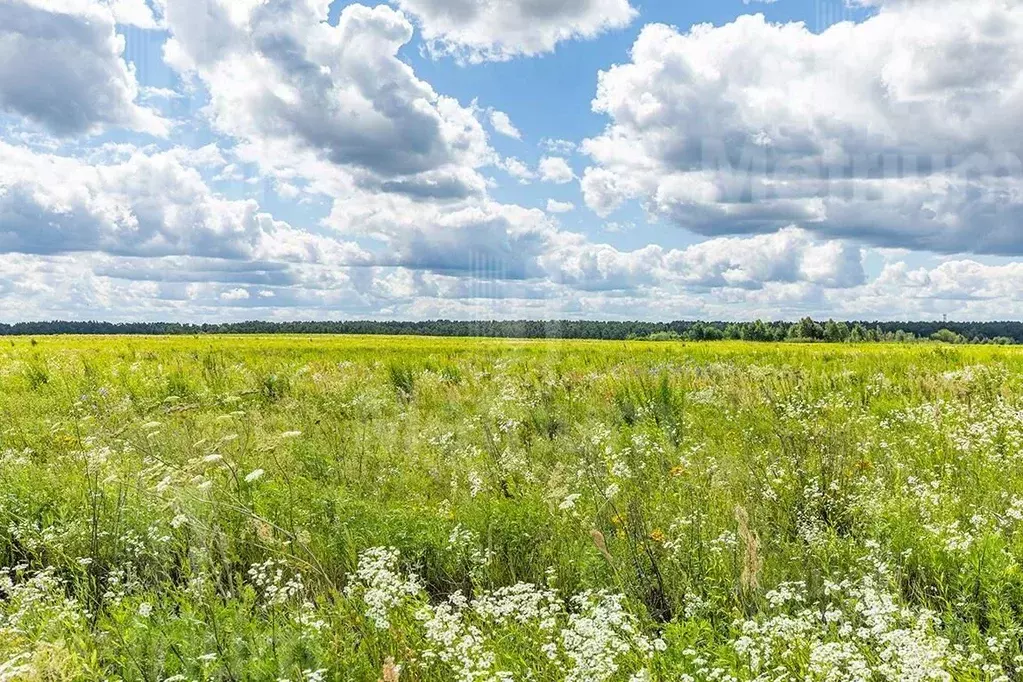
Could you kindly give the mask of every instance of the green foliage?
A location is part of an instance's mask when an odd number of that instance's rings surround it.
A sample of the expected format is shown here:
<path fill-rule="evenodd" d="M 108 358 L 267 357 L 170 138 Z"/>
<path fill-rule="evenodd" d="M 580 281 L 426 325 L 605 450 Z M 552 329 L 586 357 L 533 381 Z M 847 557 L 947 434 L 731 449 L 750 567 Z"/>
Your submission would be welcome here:
<path fill-rule="evenodd" d="M 1020 679 L 1023 659 L 1023 352 L 998 345 L 852 343 L 903 336 L 872 326 L 799 321 L 793 338 L 834 344 L 768 343 L 791 333 L 765 322 L 657 331 L 669 343 L 303 336 L 49 338 L 0 348 L 0 680 L 379 680 L 389 658 L 400 668 L 400 681 L 532 680 L 841 680 Z M 717 335 L 758 341 L 687 342 Z"/>
<path fill-rule="evenodd" d="M 968 343 L 968 340 L 963 336 L 948 329 L 941 329 L 930 336 L 931 340 L 943 343 L 956 344 L 963 344 Z"/>
<path fill-rule="evenodd" d="M 644 339 L 658 341 L 681 340 L 694 341 L 737 340 L 772 342 L 784 340 L 842 342 L 908 342 L 929 337 L 945 327 L 974 343 L 1023 343 L 1023 322 L 834 322 L 821 323 L 808 318 L 795 322 L 757 320 L 752 322 L 698 321 L 655 322 L 570 320 L 464 321 L 441 320 L 423 321 L 268 322 L 262 321 L 216 324 L 71 322 L 58 321 L 0 324 L 0 335 L 16 336 L 66 334 L 123 335 L 337 334 L 346 335 L 393 335 L 494 338 L 628 340 Z"/>

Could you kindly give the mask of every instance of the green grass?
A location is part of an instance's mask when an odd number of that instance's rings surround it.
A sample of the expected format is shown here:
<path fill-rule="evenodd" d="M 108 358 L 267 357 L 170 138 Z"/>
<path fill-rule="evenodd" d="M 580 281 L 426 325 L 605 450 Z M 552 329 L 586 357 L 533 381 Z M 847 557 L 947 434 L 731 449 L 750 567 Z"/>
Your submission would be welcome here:
<path fill-rule="evenodd" d="M 1023 672 L 1023 351 L 1008 347 L 698 343 L 553 342 L 417 338 L 415 337 L 53 337 L 4 341 L 0 349 L 0 567 L 0 680 L 479 680 L 1019 679 Z"/>

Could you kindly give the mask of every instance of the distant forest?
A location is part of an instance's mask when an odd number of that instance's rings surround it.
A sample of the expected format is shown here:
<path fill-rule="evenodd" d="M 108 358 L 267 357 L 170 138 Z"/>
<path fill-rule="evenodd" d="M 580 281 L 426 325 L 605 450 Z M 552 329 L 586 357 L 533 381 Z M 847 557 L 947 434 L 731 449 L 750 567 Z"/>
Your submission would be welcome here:
<path fill-rule="evenodd" d="M 254 321 L 222 324 L 195 324 L 144 322 L 123 323 L 58 321 L 0 324 L 0 336 L 35 336 L 69 334 L 114 335 L 290 334 L 347 334 L 515 338 L 532 339 L 541 338 L 669 341 L 674 340 L 697 341 L 730 339 L 755 341 L 900 342 L 934 341 L 948 343 L 979 343 L 1008 344 L 1023 343 L 1023 322 L 823 322 L 805 318 L 797 322 L 715 322 L 681 321 L 664 323 L 613 321 L 456 321 L 443 320 L 414 322 L 387 321 L 275 322 Z"/>

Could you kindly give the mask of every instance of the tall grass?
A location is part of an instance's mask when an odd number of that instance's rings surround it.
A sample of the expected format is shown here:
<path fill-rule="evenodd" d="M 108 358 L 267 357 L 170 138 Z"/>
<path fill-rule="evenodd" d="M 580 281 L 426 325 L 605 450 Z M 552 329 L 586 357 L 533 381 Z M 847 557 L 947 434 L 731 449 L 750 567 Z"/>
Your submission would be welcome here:
<path fill-rule="evenodd" d="M 0 680 L 487 680 L 1018 679 L 1023 672 L 1023 371 L 1023 353 L 1011 348 L 614 343 L 340 337 L 90 338 L 17 339 L 0 352 Z"/>

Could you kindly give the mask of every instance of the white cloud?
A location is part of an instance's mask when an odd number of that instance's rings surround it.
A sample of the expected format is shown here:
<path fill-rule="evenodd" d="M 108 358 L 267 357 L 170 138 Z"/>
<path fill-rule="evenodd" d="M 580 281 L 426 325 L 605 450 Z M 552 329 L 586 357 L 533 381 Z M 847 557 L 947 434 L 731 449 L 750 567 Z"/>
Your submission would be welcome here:
<path fill-rule="evenodd" d="M 316 0 L 290 0 L 268 4 L 229 2 L 225 0 L 164 0 L 163 14 L 172 36 L 165 45 L 165 59 L 183 73 L 196 73 L 210 94 L 209 113 L 215 128 L 242 141 L 242 154 L 260 163 L 265 171 L 285 175 L 299 173 L 322 183 L 333 176 L 334 182 L 424 198 L 462 197 L 483 191 L 484 180 L 474 169 L 495 159 L 474 108 L 462 106 L 452 98 L 439 95 L 397 55 L 412 36 L 412 26 L 402 14 L 386 6 L 348 5 L 342 10 L 336 27 L 326 23 L 327 4 Z"/>
<path fill-rule="evenodd" d="M 536 174 L 524 163 L 516 157 L 507 157 L 499 163 L 500 167 L 504 169 L 507 173 L 516 179 L 522 184 L 528 184 L 536 178 Z"/>
<path fill-rule="evenodd" d="M 1023 263 L 1015 262 L 999 265 L 986 265 L 973 260 L 961 260 L 957 259 L 944 262 L 932 268 L 923 267 L 912 269 L 903 262 L 890 263 L 886 265 L 879 276 L 870 284 L 869 289 L 872 293 L 906 297 L 911 299 L 961 301 L 1014 301 L 1013 308 L 1018 308 L 1023 299 L 1023 293 L 1017 285 L 1023 275 Z"/>
<path fill-rule="evenodd" d="M 550 182 L 558 184 L 563 184 L 571 182 L 575 179 L 575 174 L 565 159 L 560 157 L 553 157 L 549 156 L 541 159 L 538 169 L 541 178 L 546 182 Z"/>
<path fill-rule="evenodd" d="M 220 299 L 226 301 L 238 301 L 250 299 L 250 294 L 246 289 L 240 288 L 236 288 L 224 292 L 220 295 Z"/>
<path fill-rule="evenodd" d="M 550 213 L 565 213 L 573 211 L 575 209 L 575 205 L 570 202 L 563 202 L 552 199 L 548 199 L 546 211 Z"/>
<path fill-rule="evenodd" d="M 521 132 L 515 127 L 506 113 L 498 110 L 490 110 L 490 122 L 495 131 L 502 135 L 515 139 L 521 139 Z"/>
<path fill-rule="evenodd" d="M 551 247 L 557 234 L 556 224 L 542 211 L 488 200 L 470 200 L 452 205 L 416 203 L 403 196 L 357 196 L 348 201 L 335 203 L 327 223 L 346 238 L 372 239 L 380 246 L 373 262 L 378 265 L 399 266 L 419 270 L 468 274 L 487 272 L 489 278 L 516 279 L 541 276 L 535 258 Z"/>
<path fill-rule="evenodd" d="M 993 265 L 956 257 L 941 263 L 906 249 L 1023 253 L 1023 169 L 1019 114 L 1023 108 L 1023 20 L 1019 3 L 992 0 L 938 5 L 938 0 L 886 0 L 865 24 L 840 23 L 821 34 L 748 16 L 723 27 L 698 26 L 686 34 L 658 24 L 644 28 L 626 63 L 602 73 L 594 106 L 610 124 L 581 148 L 594 161 L 578 177 L 572 167 L 574 142 L 544 138 L 537 167 L 493 151 L 487 133 L 523 137 L 505 113 L 440 95 L 401 58 L 413 35 L 410 20 L 392 7 L 344 6 L 335 26 L 327 23 L 327 0 L 157 0 L 154 12 L 144 0 L 9 0 L 0 7 L 0 106 L 7 126 L 0 141 L 0 320 L 69 318 L 222 320 L 363 317 L 591 318 L 926 317 L 946 312 L 980 319 L 1023 315 L 1022 262 Z M 561 40 L 595 35 L 632 18 L 627 0 L 511 0 L 394 0 L 415 16 L 433 50 L 470 62 L 552 51 Z M 650 214 L 711 237 L 682 249 L 653 244 L 630 251 L 561 229 L 557 215 L 576 209 L 571 202 L 548 199 L 544 211 L 500 202 L 491 196 L 493 166 L 520 182 L 581 183 L 586 204 L 603 216 L 637 199 Z M 206 136 L 224 134 L 224 145 L 191 149 L 117 132 L 104 142 L 52 139 L 22 117 L 62 136 L 128 127 L 160 133 L 168 125 L 137 101 L 178 109 L 193 84 L 210 103 L 188 123 Z M 137 85 L 116 25 L 167 29 L 166 59 L 187 81 L 178 91 Z M 886 155 L 921 160 L 915 171 L 884 178 Z M 285 223 L 254 199 L 264 188 L 287 206 Z M 639 234 L 629 215 L 604 224 L 604 231 Z M 868 263 L 880 263 L 881 274 L 867 281 L 862 243 L 874 244 Z M 957 164 L 923 165 L 935 153 L 953 157 Z"/>
<path fill-rule="evenodd" d="M 198 150 L 177 149 L 150 155 L 135 149 L 126 160 L 105 164 L 93 164 L 78 158 L 36 152 L 0 141 L 0 252 L 48 254 L 80 252 L 100 252 L 114 255 L 142 257 L 188 256 L 233 260 L 261 260 L 316 262 L 333 259 L 357 263 L 362 256 L 359 248 L 297 230 L 259 210 L 254 200 L 229 200 L 209 190 L 196 166 L 223 161 L 214 147 Z"/>
<path fill-rule="evenodd" d="M 415 17 L 432 52 L 436 55 L 452 55 L 464 62 L 502 61 L 521 56 L 534 56 L 553 51 L 558 44 L 567 40 L 592 38 L 609 30 L 623 28 L 632 22 L 638 12 L 625 0 L 484 0 L 392 0 L 397 6 Z"/>
<path fill-rule="evenodd" d="M 635 224 L 631 222 L 623 222 L 611 221 L 604 224 L 603 228 L 606 232 L 614 234 L 627 232 L 635 229 Z"/>
<path fill-rule="evenodd" d="M 716 238 L 682 249 L 666 250 L 656 244 L 627 253 L 605 244 L 594 244 L 578 238 L 562 237 L 560 245 L 540 258 L 541 262 L 555 280 L 586 289 L 649 287 L 654 296 L 681 289 L 761 289 L 769 283 L 806 284 L 820 287 L 841 289 L 861 285 L 864 280 L 861 251 L 855 247 L 838 241 L 821 241 L 805 230 L 789 228 L 773 234 L 742 238 Z"/>
<path fill-rule="evenodd" d="M 124 39 L 115 33 L 115 17 L 110 7 L 99 3 L 69 0 L 6 0 L 0 4 L 0 109 L 17 114 L 46 127 L 49 131 L 62 136 L 96 131 L 105 126 L 118 126 L 155 134 L 165 134 L 167 126 L 155 113 L 136 104 L 139 90 L 134 72 L 123 59 Z M 125 14 L 128 2 L 118 2 L 119 12 Z M 133 11 L 130 21 L 146 21 Z"/>
<path fill-rule="evenodd" d="M 860 239 L 876 245 L 955 252 L 1023 253 L 1023 235 L 1015 228 L 1023 219 L 1023 138 L 1019 128 L 1023 107 L 1023 4 L 993 0 L 967 3 L 921 0 L 885 3 L 877 14 L 858 24 L 844 21 L 816 35 L 800 24 L 771 25 L 760 16 L 744 16 L 722 27 L 695 26 L 685 35 L 665 25 L 645 26 L 632 49 L 632 61 L 601 73 L 594 109 L 609 116 L 612 125 L 583 146 L 597 164 L 583 172 L 582 187 L 587 205 L 604 217 L 629 200 L 638 198 L 649 212 L 706 235 L 773 231 L 794 223 L 835 236 Z"/>
<path fill-rule="evenodd" d="M 152 10 L 145 0 L 104 0 L 109 7 L 115 19 L 116 23 L 151 30 L 160 28 L 160 24 L 154 16 Z"/>
<path fill-rule="evenodd" d="M 568 140 L 553 138 L 543 138 L 540 143 L 541 148 L 553 154 L 560 155 L 569 155 L 576 151 L 577 147 L 576 143 Z"/>

